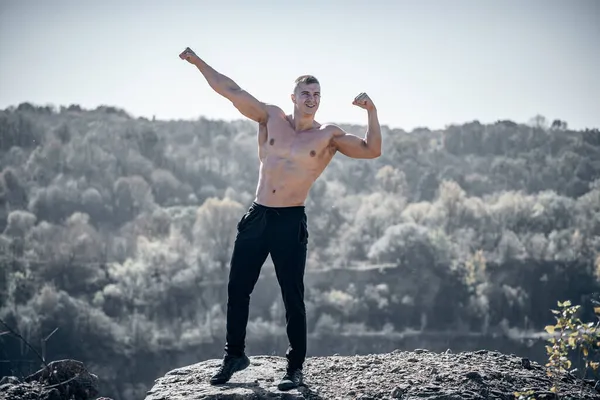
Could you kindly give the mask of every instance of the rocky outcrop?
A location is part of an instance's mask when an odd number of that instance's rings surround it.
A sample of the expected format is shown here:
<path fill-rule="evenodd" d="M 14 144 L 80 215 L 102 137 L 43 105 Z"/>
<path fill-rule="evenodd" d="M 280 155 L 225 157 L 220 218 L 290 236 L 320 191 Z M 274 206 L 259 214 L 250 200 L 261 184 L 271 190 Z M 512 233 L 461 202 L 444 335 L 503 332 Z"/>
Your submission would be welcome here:
<path fill-rule="evenodd" d="M 557 397 L 550 390 L 554 382 L 547 375 L 544 367 L 527 359 L 484 350 L 454 354 L 449 351 L 440 354 L 424 350 L 405 352 L 397 350 L 391 353 L 378 355 L 313 357 L 307 359 L 304 372 L 305 386 L 284 393 L 277 389 L 277 382 L 284 374 L 285 358 L 269 356 L 252 356 L 248 369 L 236 373 L 227 384 L 212 386 L 207 382 L 220 364 L 221 360 L 210 360 L 173 370 L 156 381 L 144 400 L 206 399 L 363 399 L 427 399 L 431 400 L 506 399 L 515 399 L 515 392 L 530 392 L 531 396 L 522 399 L 552 399 Z M 582 399 L 600 399 L 600 385 L 595 382 L 580 380 L 566 373 L 558 381 L 561 398 Z"/>
<path fill-rule="evenodd" d="M 72 399 L 81 400 L 96 399 L 98 394 L 98 377 L 87 370 L 83 363 L 75 360 L 66 359 L 51 362 L 45 367 L 33 374 L 22 379 L 15 377 L 5 377 L 0 380 L 0 400 L 61 400 Z M 97 398 L 104 399 L 111 400 L 106 398 Z"/>

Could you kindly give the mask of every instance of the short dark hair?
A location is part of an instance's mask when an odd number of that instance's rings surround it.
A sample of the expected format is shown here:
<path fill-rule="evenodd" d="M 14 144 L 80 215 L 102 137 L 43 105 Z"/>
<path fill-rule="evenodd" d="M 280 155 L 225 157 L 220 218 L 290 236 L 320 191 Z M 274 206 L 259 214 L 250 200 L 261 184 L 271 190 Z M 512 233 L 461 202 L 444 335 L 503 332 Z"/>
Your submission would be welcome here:
<path fill-rule="evenodd" d="M 320 84 L 318 80 L 315 76 L 311 75 L 302 75 L 297 78 L 296 79 L 295 81 L 294 92 L 296 88 L 297 88 L 299 84 Z"/>

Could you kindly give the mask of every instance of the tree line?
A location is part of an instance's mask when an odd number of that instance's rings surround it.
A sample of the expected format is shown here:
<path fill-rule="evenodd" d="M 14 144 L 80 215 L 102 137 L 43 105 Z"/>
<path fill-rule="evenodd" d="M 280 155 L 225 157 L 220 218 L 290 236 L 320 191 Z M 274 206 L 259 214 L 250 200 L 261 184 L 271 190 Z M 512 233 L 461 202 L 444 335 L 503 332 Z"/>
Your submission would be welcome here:
<path fill-rule="evenodd" d="M 157 376 L 181 364 L 222 356 L 228 264 L 237 222 L 253 199 L 257 178 L 256 124 L 246 121 L 227 122 L 207 119 L 167 121 L 132 117 L 124 110 L 107 106 L 87 110 L 75 105 L 58 107 L 24 103 L 0 112 L 0 317 L 34 344 L 59 327 L 48 343 L 48 357 L 80 359 L 98 373 L 114 399 L 141 398 Z M 594 316 L 588 300 L 598 292 L 600 275 L 600 130 L 571 130 L 566 122 L 537 116 L 527 123 L 504 121 L 486 124 L 475 121 L 438 130 L 383 128 L 384 154 L 376 160 L 353 160 L 338 154 L 312 189 L 307 204 L 310 237 L 307 270 L 307 308 L 311 338 L 312 354 L 330 354 L 341 336 L 348 351 L 371 352 L 379 346 L 373 335 L 388 339 L 407 332 L 421 332 L 420 341 L 430 332 L 517 336 L 542 331 L 552 317 L 548 310 L 559 300 L 570 299 L 581 305 L 584 316 Z M 285 348 L 284 310 L 268 264 L 252 299 L 248 338 L 255 352 L 270 353 Z M 35 360 L 35 356 L 2 335 L 0 358 Z M 343 125 L 349 131 L 362 136 L 365 126 Z"/>

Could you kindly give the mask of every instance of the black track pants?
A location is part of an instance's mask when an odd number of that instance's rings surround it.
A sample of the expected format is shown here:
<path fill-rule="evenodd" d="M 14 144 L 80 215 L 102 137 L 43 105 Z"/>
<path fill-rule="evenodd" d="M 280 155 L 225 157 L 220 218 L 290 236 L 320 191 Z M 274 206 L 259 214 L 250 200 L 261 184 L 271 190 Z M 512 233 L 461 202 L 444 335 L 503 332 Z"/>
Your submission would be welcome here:
<path fill-rule="evenodd" d="M 238 232 L 235 242 L 231 261 L 228 288 L 227 317 L 227 330 L 225 352 L 230 355 L 240 355 L 244 353 L 246 330 L 248 320 L 250 296 L 258 279 L 263 264 L 270 253 L 280 287 L 286 312 L 286 328 L 289 344 L 286 355 L 289 368 L 302 367 L 305 360 L 307 343 L 306 320 L 304 297 L 304 275 L 306 260 L 308 238 L 307 219 L 304 206 L 273 208 L 254 203 L 240 220 L 237 227 Z"/>

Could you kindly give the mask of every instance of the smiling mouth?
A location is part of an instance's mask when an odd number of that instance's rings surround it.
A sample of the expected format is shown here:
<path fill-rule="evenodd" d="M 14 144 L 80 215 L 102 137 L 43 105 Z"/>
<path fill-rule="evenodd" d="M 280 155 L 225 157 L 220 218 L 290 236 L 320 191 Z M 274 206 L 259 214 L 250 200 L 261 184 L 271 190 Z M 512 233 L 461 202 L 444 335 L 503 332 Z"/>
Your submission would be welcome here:
<path fill-rule="evenodd" d="M 313 105 L 306 104 L 305 103 L 306 107 L 310 108 L 314 108 L 315 107 L 314 103 Z"/>

